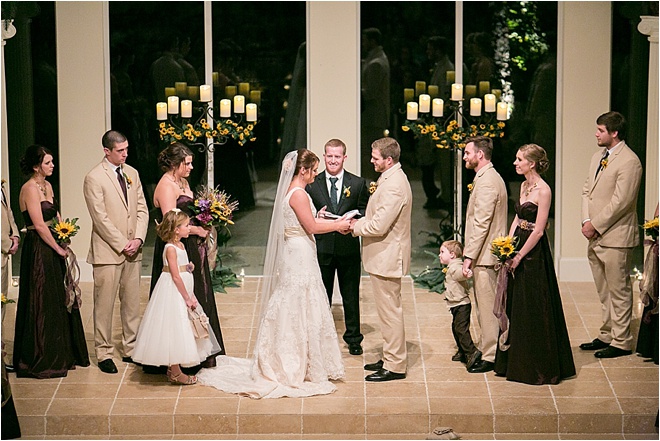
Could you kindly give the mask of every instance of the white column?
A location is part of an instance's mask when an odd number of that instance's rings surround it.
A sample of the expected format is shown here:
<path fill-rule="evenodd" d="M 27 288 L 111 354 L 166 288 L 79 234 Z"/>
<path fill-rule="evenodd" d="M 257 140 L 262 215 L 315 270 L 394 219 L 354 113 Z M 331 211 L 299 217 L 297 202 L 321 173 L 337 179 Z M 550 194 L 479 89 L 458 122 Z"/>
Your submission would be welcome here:
<path fill-rule="evenodd" d="M 658 16 L 641 16 L 642 20 L 638 26 L 640 33 L 647 35 L 650 43 L 649 58 L 648 97 L 647 122 L 646 160 L 645 205 L 644 211 L 645 215 L 645 219 L 651 219 L 658 203 L 658 169 L 659 157 L 658 153 L 659 147 L 658 140 L 659 128 L 659 113 L 658 108 L 659 98 L 658 87 L 659 89 L 658 60 Z"/>
<path fill-rule="evenodd" d="M 9 179 L 8 152 L 8 131 L 6 115 L 7 115 L 6 102 L 6 98 L 5 87 L 6 89 L 5 75 L 4 50 L 6 42 L 5 41 L 13 37 L 16 33 L 16 29 L 13 24 L 13 20 L 2 20 L 0 23 L 2 30 L 2 43 L 0 51 L 0 65 L 1 99 L 1 113 L 2 117 L 0 143 L 1 141 L 1 157 L 5 159 L 2 161 L 1 176 L 5 179 Z"/>

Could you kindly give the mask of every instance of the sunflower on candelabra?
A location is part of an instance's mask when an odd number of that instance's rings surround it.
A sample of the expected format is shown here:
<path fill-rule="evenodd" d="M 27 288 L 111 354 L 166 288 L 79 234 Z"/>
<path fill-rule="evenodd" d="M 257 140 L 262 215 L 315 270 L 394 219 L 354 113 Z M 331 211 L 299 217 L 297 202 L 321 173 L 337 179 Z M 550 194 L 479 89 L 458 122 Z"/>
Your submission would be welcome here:
<path fill-rule="evenodd" d="M 238 144 L 242 146 L 249 141 L 253 143 L 256 139 L 254 131 L 255 126 L 258 122 L 240 123 L 228 118 L 222 118 L 213 127 L 203 118 L 194 124 L 188 123 L 178 126 L 166 121 L 162 121 L 159 126 L 160 139 L 168 143 L 171 143 L 182 140 L 194 143 L 201 139 L 212 139 L 221 141 L 228 138 L 234 139 Z"/>
<path fill-rule="evenodd" d="M 440 126 L 434 123 L 420 123 L 416 121 L 408 121 L 401 127 L 404 132 L 411 131 L 417 139 L 425 137 L 430 138 L 435 144 L 437 148 L 442 148 L 463 149 L 465 146 L 465 139 L 469 137 L 482 136 L 486 136 L 492 138 L 500 138 L 504 137 L 504 133 L 505 123 L 501 121 L 486 123 L 472 124 L 466 127 L 460 126 L 456 120 L 452 119 L 447 123 L 446 127 Z"/>

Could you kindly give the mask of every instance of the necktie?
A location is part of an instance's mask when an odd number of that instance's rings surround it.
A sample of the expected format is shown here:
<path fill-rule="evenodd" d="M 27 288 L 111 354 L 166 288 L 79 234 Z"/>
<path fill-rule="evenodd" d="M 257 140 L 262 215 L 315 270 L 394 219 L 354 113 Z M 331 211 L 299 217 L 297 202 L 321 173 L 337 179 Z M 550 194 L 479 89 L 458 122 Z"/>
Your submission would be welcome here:
<path fill-rule="evenodd" d="M 334 177 L 330 177 L 331 186 L 330 187 L 330 195 L 333 211 L 337 210 L 338 201 L 336 184 L 338 180 L 338 178 Z"/>
<path fill-rule="evenodd" d="M 125 201 L 127 201 L 127 188 L 125 180 L 122 174 L 121 167 L 116 167 L 117 178 L 124 195 Z"/>
<path fill-rule="evenodd" d="M 609 150 L 608 150 L 603 157 L 602 157 L 596 172 L 595 177 L 597 177 L 599 173 L 603 168 L 603 161 L 606 161 L 608 158 L 609 154 Z"/>

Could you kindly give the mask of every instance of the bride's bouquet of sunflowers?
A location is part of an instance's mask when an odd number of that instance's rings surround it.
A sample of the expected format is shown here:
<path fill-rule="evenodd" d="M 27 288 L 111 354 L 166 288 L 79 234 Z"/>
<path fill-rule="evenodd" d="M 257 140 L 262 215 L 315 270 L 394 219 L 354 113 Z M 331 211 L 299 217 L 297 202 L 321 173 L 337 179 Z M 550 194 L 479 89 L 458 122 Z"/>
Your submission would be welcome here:
<path fill-rule="evenodd" d="M 500 264 L 504 264 L 507 260 L 512 258 L 517 251 L 517 246 L 520 239 L 516 236 L 502 236 L 494 239 L 491 244 L 491 253 L 496 257 Z"/>

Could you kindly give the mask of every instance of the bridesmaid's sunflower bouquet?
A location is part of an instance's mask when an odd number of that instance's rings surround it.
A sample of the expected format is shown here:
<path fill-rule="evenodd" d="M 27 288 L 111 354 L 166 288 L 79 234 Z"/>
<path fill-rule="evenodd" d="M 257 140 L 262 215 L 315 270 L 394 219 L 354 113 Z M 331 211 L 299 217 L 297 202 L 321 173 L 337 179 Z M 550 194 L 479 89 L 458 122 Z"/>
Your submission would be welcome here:
<path fill-rule="evenodd" d="M 229 224 L 235 224 L 232 220 L 233 214 L 238 208 L 238 201 L 230 201 L 231 196 L 225 192 L 215 188 L 202 187 L 198 192 L 197 196 L 190 208 L 194 214 L 195 219 L 199 221 L 202 226 L 210 227 L 215 226 L 226 226 Z"/>
<path fill-rule="evenodd" d="M 659 221 L 657 216 L 652 219 L 645 222 L 642 226 L 646 235 L 651 237 L 652 241 L 657 241 L 658 237 L 659 229 Z"/>
<path fill-rule="evenodd" d="M 491 244 L 491 252 L 498 260 L 503 265 L 507 260 L 512 258 L 517 251 L 517 246 L 520 239 L 516 236 L 502 236 L 494 239 Z"/>
<path fill-rule="evenodd" d="M 71 242 L 71 237 L 76 235 L 80 228 L 77 224 L 78 218 L 68 219 L 60 220 L 56 218 L 53 218 L 50 225 L 50 229 L 56 241 L 59 245 L 68 244 Z"/>

